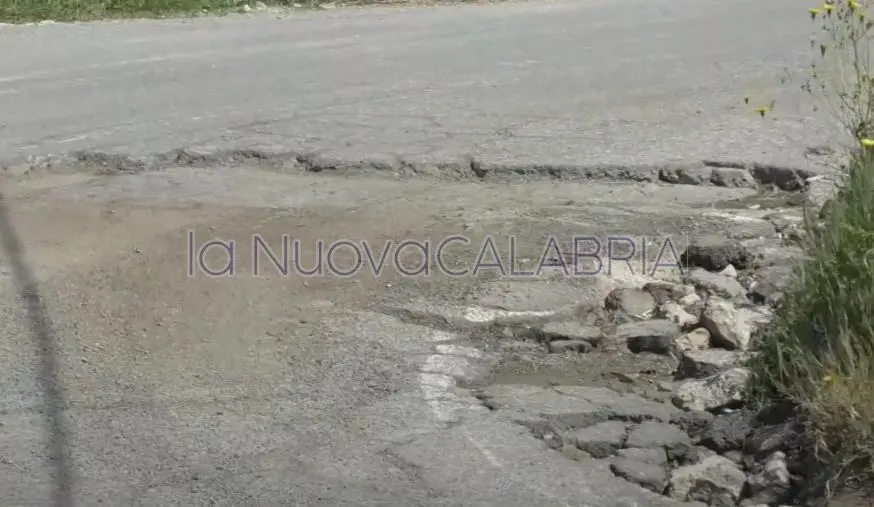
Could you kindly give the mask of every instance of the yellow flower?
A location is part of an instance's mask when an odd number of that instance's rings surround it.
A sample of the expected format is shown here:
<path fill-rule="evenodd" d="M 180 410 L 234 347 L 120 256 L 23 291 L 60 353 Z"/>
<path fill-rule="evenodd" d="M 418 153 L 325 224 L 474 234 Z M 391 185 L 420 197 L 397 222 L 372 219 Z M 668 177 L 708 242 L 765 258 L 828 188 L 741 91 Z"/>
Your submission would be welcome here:
<path fill-rule="evenodd" d="M 811 19 L 815 19 L 817 15 L 821 12 L 821 9 L 815 8 L 808 9 L 811 16 Z"/>
<path fill-rule="evenodd" d="M 862 138 L 861 140 L 860 138 L 860 143 L 865 147 L 874 147 L 874 139 L 866 138 Z"/>
<path fill-rule="evenodd" d="M 831 14 L 831 13 L 834 9 L 834 5 L 832 4 L 827 3 L 823 5 L 822 8 L 827 14 Z"/>
<path fill-rule="evenodd" d="M 822 378 L 822 382 L 826 384 L 832 383 L 834 380 L 832 376 L 828 375 L 827 375 Z"/>
<path fill-rule="evenodd" d="M 775 107 L 777 101 L 771 101 L 768 105 L 755 108 L 754 111 L 758 114 L 763 117 L 767 114 L 771 113 Z"/>
<path fill-rule="evenodd" d="M 849 0 L 848 2 L 848 6 L 851 11 L 854 11 L 857 7 L 858 9 L 858 2 L 855 0 Z"/>

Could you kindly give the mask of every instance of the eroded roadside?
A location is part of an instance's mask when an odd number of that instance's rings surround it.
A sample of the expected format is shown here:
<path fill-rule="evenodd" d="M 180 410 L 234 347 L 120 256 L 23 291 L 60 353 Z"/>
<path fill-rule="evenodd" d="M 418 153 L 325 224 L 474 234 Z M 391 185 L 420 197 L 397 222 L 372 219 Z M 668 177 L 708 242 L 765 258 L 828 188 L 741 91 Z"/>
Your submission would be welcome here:
<path fill-rule="evenodd" d="M 59 337 L 58 351 L 35 351 L 8 283 L 5 297 L 4 412 L 9 431 L 0 444 L 6 504 L 43 506 L 51 485 L 42 448 L 43 408 L 35 381 L 38 353 L 59 354 L 76 502 L 80 504 L 185 505 L 632 505 L 735 504 L 747 497 L 776 504 L 780 484 L 763 479 L 773 454 L 751 460 L 736 425 L 712 414 L 732 405 L 732 390 L 712 390 L 705 377 L 735 378 L 746 331 L 730 327 L 732 322 L 755 324 L 775 297 L 798 250 L 791 246 L 800 215 L 797 201 L 783 190 L 765 191 L 754 167 L 721 168 L 738 184 L 719 184 L 710 173 L 656 171 L 653 180 L 608 182 L 521 178 L 524 174 L 496 182 L 475 173 L 473 178 L 405 177 L 391 164 L 366 175 L 313 173 L 311 167 L 282 172 L 243 165 L 168 168 L 107 175 L 30 173 L 7 182 L 5 196 Z M 713 265 L 685 276 L 670 268 L 653 269 L 654 258 L 670 264 L 672 255 L 700 242 L 736 269 Z M 234 276 L 208 277 L 197 253 L 211 239 L 236 240 Z M 255 277 L 252 251 L 255 234 L 281 258 L 283 234 L 300 247 L 300 261 L 283 274 L 263 256 Z M 594 268 L 593 240 L 630 260 Z M 213 247 L 202 260 L 211 271 L 226 267 L 227 248 Z M 811 187 L 806 177 L 793 172 L 789 190 Z M 323 273 L 302 276 L 316 266 L 322 244 Z M 422 273 L 422 251 L 429 253 L 429 274 Z M 547 263 L 555 265 L 536 274 L 519 274 Z M 437 257 L 438 245 L 460 237 Z M 643 262 L 629 250 L 650 251 Z M 375 277 L 372 262 L 385 268 Z"/>

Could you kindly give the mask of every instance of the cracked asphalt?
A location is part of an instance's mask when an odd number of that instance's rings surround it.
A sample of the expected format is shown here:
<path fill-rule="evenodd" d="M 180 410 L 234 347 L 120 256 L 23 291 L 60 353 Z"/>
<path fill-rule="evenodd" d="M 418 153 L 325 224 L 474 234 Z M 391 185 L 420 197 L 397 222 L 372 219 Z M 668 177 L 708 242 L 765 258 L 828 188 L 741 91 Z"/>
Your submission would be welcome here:
<path fill-rule="evenodd" d="M 471 241 L 448 250 L 438 261 L 453 271 L 476 264 L 486 235 L 495 239 L 501 260 L 531 267 L 550 236 L 671 233 L 727 229 L 732 223 L 719 216 L 704 220 L 701 206 L 750 194 L 753 190 L 680 186 L 577 183 L 482 184 L 411 179 L 280 174 L 255 168 L 229 167 L 208 169 L 178 169 L 131 175 L 62 174 L 7 182 L 4 197 L 57 337 L 54 344 L 34 343 L 5 258 L 3 333 L 0 457 L 2 504 L 17 506 L 49 505 L 59 473 L 67 466 L 66 505 L 304 505 L 456 506 L 677 505 L 615 478 L 601 466 L 576 464 L 549 450 L 505 415 L 488 412 L 464 386 L 483 381 L 502 356 L 469 333 L 404 321 L 392 311 L 414 304 L 465 314 L 476 324 L 484 312 L 469 314 L 495 272 L 456 277 L 442 275 L 433 260 L 431 276 L 403 276 L 424 262 L 418 253 L 391 251 L 379 277 L 362 267 L 346 278 L 335 273 L 357 266 L 350 250 L 318 253 L 317 241 L 369 243 L 377 260 L 389 241 L 433 241 L 460 234 Z M 262 254 L 256 277 L 251 237 L 257 234 L 280 260 L 284 233 L 301 244 L 286 275 Z M 60 401 L 40 396 L 40 363 L 51 351 L 56 359 Z M 215 248 L 200 257 L 201 246 L 215 239 L 237 241 L 233 276 L 208 277 L 227 263 L 228 256 Z M 65 453 L 55 458 L 45 446 L 50 414 L 59 409 Z M 547 298 L 531 293 L 537 305 L 563 305 L 578 289 L 560 287 Z M 303 276 L 321 258 L 326 264 L 324 276 Z M 627 208 L 633 201 L 639 207 L 633 219 Z"/>
<path fill-rule="evenodd" d="M 392 265 L 379 276 L 360 270 L 352 277 L 285 275 L 271 268 L 253 277 L 253 234 L 280 250 L 284 233 L 310 247 L 301 255 L 308 267 L 319 258 L 314 245 L 342 240 L 379 246 L 411 239 L 436 242 L 456 234 L 472 239 L 440 260 L 447 266 L 471 265 L 485 236 L 516 240 L 518 260 L 537 259 L 549 237 L 687 235 L 714 232 L 752 237 L 773 228 L 758 218 L 735 221 L 732 210 L 709 209 L 753 194 L 753 189 L 623 182 L 465 182 L 379 176 L 286 173 L 229 161 L 215 165 L 106 176 L 94 168 L 3 174 L 3 199 L 39 297 L 12 258 L 8 230 L 0 275 L 2 350 L 0 357 L 0 504 L 12 506 L 127 505 L 482 506 L 682 506 L 614 477 L 603 465 L 573 462 L 547 448 L 505 414 L 488 410 L 464 386 L 486 381 L 502 355 L 471 334 L 403 321 L 388 309 L 418 305 L 468 316 L 490 277 L 406 276 Z M 695 159 L 755 160 L 793 166 L 816 165 L 803 152 L 826 137 L 816 120 L 791 107 L 799 97 L 780 84 L 784 66 L 804 63 L 810 19 L 792 2 L 638 1 L 617 3 L 596 0 L 421 8 L 373 8 L 196 19 L 37 26 L 0 26 L 0 112 L 0 160 L 12 166 L 29 158 L 88 150 L 140 156 L 186 147 L 200 150 L 265 147 L 317 152 L 344 158 L 390 155 L 441 161 L 469 154 L 485 160 L 519 163 L 636 164 Z M 210 239 L 236 240 L 235 275 L 215 278 L 192 268 L 192 253 Z M 743 95 L 782 105 L 779 118 L 762 120 L 742 104 Z M 41 343 L 33 335 L 43 305 L 54 334 Z M 406 250 L 388 261 L 415 267 L 422 259 Z M 356 265 L 348 250 L 331 258 L 335 269 Z M 203 260 L 216 270 L 224 260 L 215 248 Z M 46 374 L 60 394 L 44 396 Z"/>

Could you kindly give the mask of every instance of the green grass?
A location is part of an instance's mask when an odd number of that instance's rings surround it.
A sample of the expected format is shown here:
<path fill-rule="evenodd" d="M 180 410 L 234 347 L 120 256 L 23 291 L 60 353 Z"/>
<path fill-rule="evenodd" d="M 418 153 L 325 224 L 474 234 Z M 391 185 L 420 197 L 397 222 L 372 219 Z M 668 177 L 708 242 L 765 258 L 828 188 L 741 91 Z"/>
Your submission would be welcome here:
<path fill-rule="evenodd" d="M 867 154 L 856 159 L 851 165 L 834 207 L 825 220 L 824 227 L 809 226 L 808 250 L 809 260 L 799 268 L 771 327 L 758 338 L 759 355 L 749 364 L 754 370 L 753 393 L 761 400 L 788 399 L 803 409 L 822 457 L 839 467 L 871 462 L 874 455 L 874 314 L 874 154 Z"/>
<path fill-rule="evenodd" d="M 814 110 L 824 107 L 844 132 L 857 140 L 859 148 L 848 153 L 851 162 L 838 193 L 822 224 L 809 220 L 805 246 L 809 259 L 798 268 L 770 327 L 757 337 L 758 354 L 750 363 L 754 373 L 751 393 L 758 402 L 789 401 L 800 409 L 816 446 L 817 455 L 829 472 L 838 472 L 829 485 L 840 487 L 851 477 L 863 479 L 855 485 L 874 493 L 874 307 L 874 68 L 871 50 L 874 39 L 874 0 L 829 0 L 810 9 L 807 14 L 812 23 L 811 61 L 800 87 L 813 99 Z"/>
<path fill-rule="evenodd" d="M 113 19 L 151 18 L 193 16 L 206 14 L 213 15 L 221 15 L 239 11 L 244 4 L 254 8 L 257 0 L 51 0 L 0 0 L 0 23 L 19 23 L 38 22 L 48 20 L 60 22 L 76 22 Z M 354 0 L 342 1 L 335 2 L 344 5 L 396 4 L 425 4 L 442 2 L 449 3 L 469 3 L 477 0 Z M 334 0 L 260 0 L 267 7 L 287 7 L 316 8 L 323 4 L 335 3 Z"/>
<path fill-rule="evenodd" d="M 0 22 L 17 23 L 51 20 L 61 22 L 121 18 L 150 18 L 166 16 L 191 15 L 207 12 L 220 14 L 235 10 L 247 2 L 243 0 L 0 0 Z M 288 6 L 298 3 L 304 6 L 312 6 L 321 2 L 309 0 L 297 2 L 290 0 L 261 0 L 267 6 Z"/>

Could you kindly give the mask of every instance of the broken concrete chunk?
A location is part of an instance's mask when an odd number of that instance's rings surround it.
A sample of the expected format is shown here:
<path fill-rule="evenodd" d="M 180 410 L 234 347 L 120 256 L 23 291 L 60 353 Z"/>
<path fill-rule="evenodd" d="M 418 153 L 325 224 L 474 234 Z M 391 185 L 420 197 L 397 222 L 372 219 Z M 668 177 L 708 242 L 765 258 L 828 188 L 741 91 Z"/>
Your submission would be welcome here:
<path fill-rule="evenodd" d="M 699 305 L 703 303 L 702 299 L 695 291 L 694 286 L 690 285 L 684 287 L 688 287 L 692 290 L 690 292 L 679 299 L 678 303 L 688 310 L 690 306 L 691 308 Z"/>
<path fill-rule="evenodd" d="M 736 269 L 733 265 L 729 264 L 728 266 L 719 272 L 720 275 L 736 279 L 738 277 L 738 273 Z"/>
<path fill-rule="evenodd" d="M 707 303 L 702 314 L 701 323 L 711 334 L 713 344 L 731 350 L 747 351 L 750 347 L 750 342 L 754 331 L 770 322 L 773 315 L 761 309 L 738 307 L 728 301 L 717 298 L 710 298 Z"/>
<path fill-rule="evenodd" d="M 791 475 L 788 469 L 784 453 L 778 451 L 769 457 L 761 471 L 748 477 L 747 484 L 751 502 L 763 504 L 774 504 L 784 500 L 791 487 Z"/>
<path fill-rule="evenodd" d="M 626 343 L 629 350 L 635 353 L 646 352 L 665 355 L 672 353 L 675 339 L 681 335 L 681 329 L 677 324 L 665 319 L 657 319 L 646 321 L 622 324 L 616 328 L 616 338 L 620 341 Z"/>
<path fill-rule="evenodd" d="M 547 341 L 558 340 L 586 341 L 593 344 L 597 344 L 602 339 L 602 332 L 600 328 L 594 326 L 584 325 L 575 321 L 562 321 L 560 322 L 550 322 L 545 324 L 539 328 L 540 333 L 544 336 Z"/>
<path fill-rule="evenodd" d="M 711 411 L 736 404 L 743 400 L 748 381 L 752 372 L 742 367 L 735 367 L 703 379 L 686 380 L 679 385 L 672 401 L 676 407 L 688 410 Z"/>
<path fill-rule="evenodd" d="M 727 498 L 733 506 L 740 497 L 746 480 L 746 476 L 735 463 L 717 454 L 704 459 L 700 463 L 681 467 L 673 471 L 670 479 L 669 494 L 672 498 L 683 501 L 694 500 L 710 503 Z"/>
<path fill-rule="evenodd" d="M 687 350 L 683 354 L 675 376 L 676 379 L 700 379 L 705 378 L 738 365 L 747 357 L 745 353 L 720 349 L 709 349 L 707 350 Z"/>
<path fill-rule="evenodd" d="M 691 293 L 687 290 L 685 286 L 663 281 L 645 283 L 641 290 L 650 294 L 658 305 L 671 301 L 676 301 Z"/>
<path fill-rule="evenodd" d="M 622 312 L 628 315 L 643 318 L 648 317 L 655 309 L 656 303 L 652 295 L 642 289 L 626 288 L 617 288 L 610 292 L 606 298 L 604 305 L 605 309 L 609 310 Z"/>
<path fill-rule="evenodd" d="M 625 443 L 625 447 L 630 448 L 660 448 L 671 449 L 682 446 L 691 446 L 692 442 L 689 436 L 681 429 L 670 424 L 650 421 L 646 421 L 631 430 Z"/>
<path fill-rule="evenodd" d="M 621 449 L 617 452 L 617 456 L 630 460 L 653 465 L 662 466 L 666 465 L 668 462 L 667 455 L 664 449 L 660 447 L 654 447 L 652 448 L 629 448 Z"/>
<path fill-rule="evenodd" d="M 702 350 L 710 347 L 711 336 L 709 331 L 705 328 L 699 328 L 684 334 L 675 340 L 675 344 L 679 352 L 690 350 Z"/>
<path fill-rule="evenodd" d="M 666 469 L 662 466 L 644 463 L 623 458 L 613 459 L 610 465 L 610 469 L 616 476 L 654 492 L 662 494 L 667 484 L 668 475 Z"/>
<path fill-rule="evenodd" d="M 693 438 L 697 438 L 709 428 L 715 418 L 714 414 L 704 411 L 679 411 L 668 421 L 681 428 Z"/>
<path fill-rule="evenodd" d="M 684 307 L 677 303 L 670 301 L 660 306 L 659 311 L 659 316 L 676 324 L 684 329 L 689 328 L 698 324 L 699 317 L 687 311 Z"/>
<path fill-rule="evenodd" d="M 753 430 L 756 417 L 755 412 L 748 410 L 738 410 L 728 414 L 724 414 L 714 417 L 709 426 L 697 435 L 699 444 L 720 453 L 742 450 L 748 437 Z"/>
<path fill-rule="evenodd" d="M 681 254 L 680 262 L 684 267 L 693 268 L 698 267 L 713 272 L 718 272 L 731 265 L 740 270 L 750 268 L 755 258 L 748 249 L 738 242 L 727 239 L 723 236 L 706 236 L 698 239 Z"/>
<path fill-rule="evenodd" d="M 578 448 L 584 450 L 596 459 L 606 458 L 615 454 L 618 450 L 622 448 L 625 442 L 628 428 L 628 424 L 620 421 L 607 421 L 587 427 L 573 431 L 569 436 L 576 444 Z"/>
<path fill-rule="evenodd" d="M 743 300 L 746 298 L 747 290 L 734 278 L 717 273 L 710 272 L 701 268 L 694 268 L 685 274 L 683 278 L 684 282 L 693 285 L 700 290 L 710 295 L 714 295 L 730 299 Z"/>

